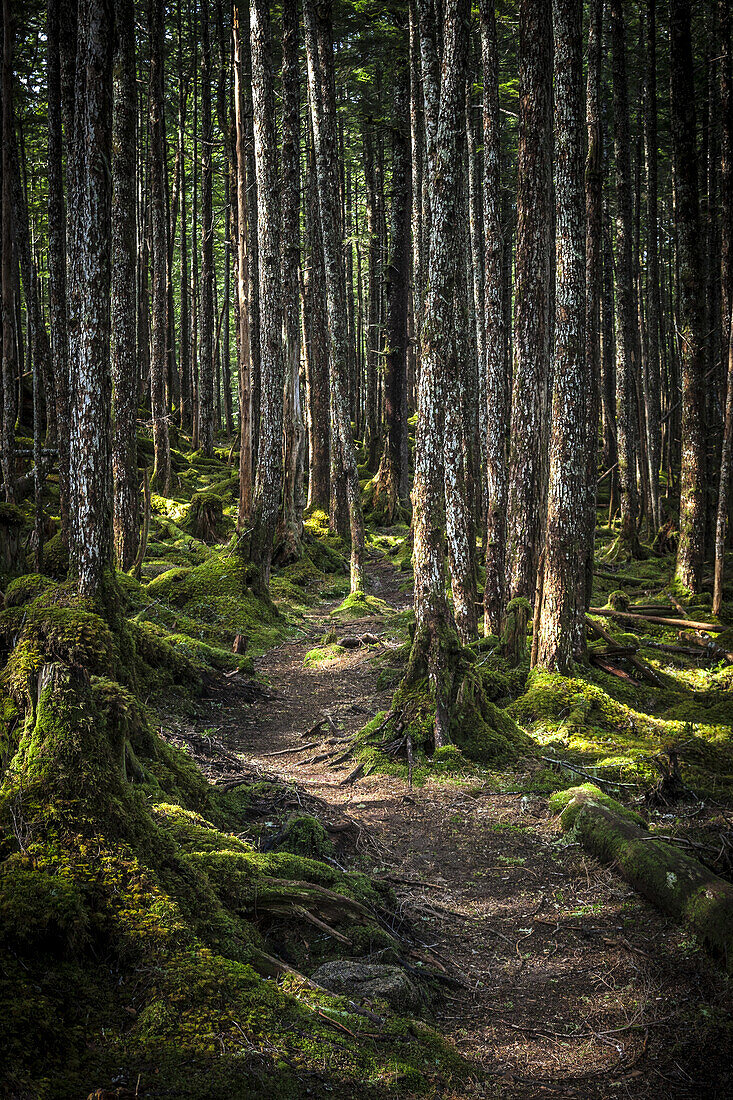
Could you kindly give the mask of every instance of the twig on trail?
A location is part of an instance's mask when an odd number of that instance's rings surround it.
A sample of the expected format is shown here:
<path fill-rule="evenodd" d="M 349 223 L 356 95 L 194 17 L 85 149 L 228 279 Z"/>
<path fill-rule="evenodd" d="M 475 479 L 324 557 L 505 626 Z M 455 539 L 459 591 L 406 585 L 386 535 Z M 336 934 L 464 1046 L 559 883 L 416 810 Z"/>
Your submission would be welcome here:
<path fill-rule="evenodd" d="M 340 782 L 339 786 L 344 786 L 352 784 L 364 773 L 364 764 L 360 763 L 351 773 Z"/>
<path fill-rule="evenodd" d="M 273 757 L 305 751 L 311 748 L 317 747 L 320 743 L 318 740 L 305 745 L 292 747 L 281 750 L 259 754 L 261 758 Z"/>
<path fill-rule="evenodd" d="M 597 784 L 636 789 L 636 785 L 632 783 L 626 783 L 615 780 L 606 779 L 592 774 L 566 761 L 547 756 L 542 756 L 541 759 L 556 766 L 570 770 L 588 779 Z"/>

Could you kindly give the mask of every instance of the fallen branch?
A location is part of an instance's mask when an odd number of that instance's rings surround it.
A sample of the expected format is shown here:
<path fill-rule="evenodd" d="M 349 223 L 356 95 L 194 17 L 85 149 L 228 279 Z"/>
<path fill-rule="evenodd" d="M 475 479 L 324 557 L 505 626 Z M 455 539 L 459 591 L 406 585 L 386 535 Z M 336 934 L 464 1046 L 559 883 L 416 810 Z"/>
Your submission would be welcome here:
<path fill-rule="evenodd" d="M 636 668 L 638 672 L 656 686 L 664 688 L 664 684 L 660 677 L 650 669 L 648 665 L 639 658 L 635 656 L 627 656 L 628 663 L 633 667 Z M 612 635 L 597 623 L 593 622 L 586 614 L 586 623 L 589 629 L 604 640 L 610 645 L 616 645 L 616 642 Z"/>
<path fill-rule="evenodd" d="M 719 633 L 722 629 L 721 624 L 699 622 L 688 619 L 677 619 L 625 611 L 619 611 L 606 608 L 598 608 L 590 607 L 589 614 L 624 620 L 639 621 L 645 621 L 661 625 L 707 631 Z"/>

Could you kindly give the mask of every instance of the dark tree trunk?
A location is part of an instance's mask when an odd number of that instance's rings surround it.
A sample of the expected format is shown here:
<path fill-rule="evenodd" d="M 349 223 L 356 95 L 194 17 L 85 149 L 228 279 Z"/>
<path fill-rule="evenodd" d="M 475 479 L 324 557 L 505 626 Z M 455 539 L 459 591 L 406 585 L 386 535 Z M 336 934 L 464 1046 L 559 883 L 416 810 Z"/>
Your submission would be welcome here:
<path fill-rule="evenodd" d="M 299 557 L 303 524 L 303 497 L 302 490 L 304 445 L 305 437 L 300 386 L 300 316 L 299 293 L 300 239 L 300 91 L 298 67 L 298 0 L 283 0 L 282 122 L 282 298 L 285 363 L 284 426 L 284 467 L 283 498 L 278 539 L 278 558 L 286 562 Z"/>
<path fill-rule="evenodd" d="M 116 12 L 116 45 L 114 59 L 114 104 L 113 111 L 111 316 L 112 330 L 111 362 L 113 439 L 112 456 L 114 491 L 113 527 L 116 558 L 119 569 L 126 571 L 135 563 L 138 544 L 138 481 L 136 435 L 137 391 L 136 320 L 136 229 L 135 208 L 136 138 L 135 29 L 133 0 L 118 0 Z"/>
<path fill-rule="evenodd" d="M 626 34 L 622 0 L 610 0 L 613 59 L 614 149 L 616 186 L 616 407 L 618 465 L 621 500 L 622 543 L 634 557 L 638 552 L 638 504 L 636 482 L 637 441 L 636 436 L 636 402 L 635 381 L 637 370 L 636 340 L 637 332 L 637 316 L 632 265 L 632 190 L 628 88 L 626 57 Z"/>
<path fill-rule="evenodd" d="M 12 503 L 15 498 L 15 429 L 17 410 L 17 387 L 18 365 L 16 356 L 13 277 L 11 154 L 13 139 L 13 111 L 12 107 L 14 31 L 10 0 L 3 0 L 2 119 L 2 266 L 0 279 L 2 307 L 2 391 L 3 395 L 2 418 L 2 468 L 6 501 Z"/>
<path fill-rule="evenodd" d="M 212 456 L 214 443 L 214 307 L 213 300 L 214 280 L 213 257 L 213 198 L 211 91 L 211 62 L 209 0 L 201 0 L 201 265 L 198 430 L 198 446 L 206 456 Z"/>
<path fill-rule="evenodd" d="M 337 484 L 345 485 L 351 536 L 351 592 L 363 590 L 364 529 L 357 467 L 350 420 L 348 378 L 350 357 L 347 340 L 347 324 L 340 224 L 336 112 L 333 60 L 331 3 L 327 1 L 317 9 L 313 0 L 305 0 L 304 8 L 308 72 L 323 245 L 329 334 L 332 434 L 332 465 L 335 471 Z"/>
<path fill-rule="evenodd" d="M 484 176 L 483 181 L 484 253 L 484 293 L 486 360 L 478 366 L 486 375 L 487 435 L 485 446 L 487 498 L 484 609 L 485 633 L 499 635 L 506 603 L 506 516 L 508 492 L 507 444 L 510 392 L 505 324 L 501 182 L 501 128 L 499 106 L 499 67 L 494 0 L 481 0 L 480 10 L 484 96 L 483 113 Z"/>
<path fill-rule="evenodd" d="M 241 533 L 249 527 L 251 515 L 253 466 L 252 455 L 252 376 L 249 295 L 249 281 L 247 177 L 246 139 L 244 118 L 245 104 L 243 85 L 243 51 L 249 52 L 249 18 L 246 12 L 248 0 L 236 3 L 233 15 L 235 127 L 237 216 L 236 272 L 238 333 L 238 375 L 240 430 L 239 495 L 237 528 Z"/>
<path fill-rule="evenodd" d="M 584 498 L 587 464 L 585 440 L 588 380 L 585 363 L 586 255 L 585 196 L 583 186 L 584 138 L 582 30 L 583 20 L 582 0 L 553 0 L 555 56 L 555 143 L 556 265 L 554 385 L 549 474 L 548 511 L 537 656 L 539 666 L 568 675 L 584 636 L 583 584 L 588 534 Z"/>
<path fill-rule="evenodd" d="M 305 221 L 308 250 L 308 262 L 304 273 L 303 290 L 307 354 L 306 367 L 308 397 L 309 455 L 308 506 L 328 513 L 330 505 L 330 454 L 331 424 L 329 397 L 328 331 L 326 312 L 325 276 L 315 160 L 311 135 L 308 144 Z"/>
<path fill-rule="evenodd" d="M 512 596 L 534 597 L 543 523 L 542 513 L 547 472 L 548 391 L 551 323 L 550 314 L 551 237 L 552 223 L 552 46 L 551 7 L 545 0 L 522 0 L 520 7 L 520 106 L 519 131 L 514 355 L 515 359 L 510 444 L 508 519 L 508 564 Z"/>
<path fill-rule="evenodd" d="M 171 466 L 166 395 L 168 324 L 168 291 L 167 287 L 168 243 L 166 205 L 165 201 L 167 162 L 164 123 L 164 23 L 163 0 L 149 0 L 149 32 L 151 52 L 149 90 L 150 189 L 152 282 L 151 305 L 152 334 L 151 343 L 151 404 L 155 461 L 152 482 L 163 495 L 170 495 Z"/>
<path fill-rule="evenodd" d="M 384 525 L 391 526 L 400 514 L 400 488 L 402 481 L 403 434 L 406 430 L 403 413 L 407 358 L 410 246 L 410 217 L 411 213 L 410 162 L 408 136 L 405 130 L 408 106 L 407 73 L 399 72 L 396 78 L 394 98 L 393 142 L 389 257 L 386 272 L 385 364 L 384 369 L 385 429 L 381 459 L 372 503 Z"/>
<path fill-rule="evenodd" d="M 64 196 L 63 163 L 63 143 L 60 54 L 60 0 L 48 0 L 47 54 L 48 104 L 48 181 L 49 295 L 50 340 L 56 403 L 57 442 L 59 462 L 59 502 L 63 541 L 68 542 L 69 518 L 69 442 L 70 434 L 68 338 L 66 308 L 66 214 Z M 135 276 L 133 267 L 132 279 L 133 293 Z"/>
<path fill-rule="evenodd" d="M 584 560 L 580 581 L 579 611 L 578 622 L 582 624 L 582 614 L 590 606 L 593 577 L 594 545 L 596 521 L 597 451 L 601 380 L 601 315 L 603 231 L 602 207 L 603 174 L 601 112 L 601 64 L 603 0 L 591 0 L 588 30 L 588 52 L 586 98 L 587 149 L 585 170 L 586 256 L 585 363 L 586 398 L 585 443 L 586 459 L 584 492 L 586 496 L 585 531 L 581 546 Z"/>
<path fill-rule="evenodd" d="M 646 55 L 646 67 L 644 91 L 644 127 L 646 168 L 647 220 L 646 265 L 647 275 L 646 322 L 647 344 L 645 389 L 647 412 L 649 475 L 654 526 L 658 530 L 662 524 L 659 493 L 659 479 L 661 464 L 661 421 L 659 331 L 660 321 L 660 283 L 658 249 L 658 184 L 657 161 L 658 151 L 656 73 L 656 0 L 647 0 Z"/>
<path fill-rule="evenodd" d="M 680 486 L 680 533 L 677 556 L 676 573 L 678 580 L 693 593 L 700 590 L 705 538 L 705 449 L 703 434 L 704 406 L 704 314 L 701 279 L 700 226 L 696 147 L 695 102 L 691 41 L 689 0 L 670 0 L 670 66 L 672 150 L 673 154 L 675 215 L 679 269 L 679 330 L 682 382 L 682 456 Z"/>

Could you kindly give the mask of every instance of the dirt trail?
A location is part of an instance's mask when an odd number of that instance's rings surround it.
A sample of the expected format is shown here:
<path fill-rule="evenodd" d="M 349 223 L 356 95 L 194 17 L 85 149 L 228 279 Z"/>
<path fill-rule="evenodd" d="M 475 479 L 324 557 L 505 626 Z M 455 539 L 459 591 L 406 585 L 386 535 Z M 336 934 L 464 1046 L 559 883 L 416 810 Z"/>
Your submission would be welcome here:
<path fill-rule="evenodd" d="M 346 811 L 376 842 L 364 849 L 370 870 L 392 881 L 404 913 L 419 938 L 465 979 L 466 988 L 453 990 L 436 1013 L 436 1024 L 468 1058 L 490 1074 L 494 1083 L 470 1086 L 461 1096 L 544 1097 L 730 1097 L 733 1093 L 731 1046 L 723 1025 L 724 979 L 681 929 L 669 924 L 610 871 L 597 865 L 576 847 L 558 847 L 558 829 L 549 816 L 546 799 L 481 791 L 438 782 L 412 789 L 402 780 L 370 774 L 349 787 L 340 784 L 349 771 L 307 762 L 318 750 L 303 747 L 318 737 L 302 735 L 325 716 L 349 733 L 389 706 L 390 693 L 376 690 L 376 672 L 363 649 L 320 667 L 304 668 L 303 657 L 330 624 L 327 607 L 310 624 L 311 636 L 278 646 L 255 663 L 272 688 L 272 698 L 248 707 L 235 700 L 217 704 L 216 729 L 227 745 L 254 765 L 275 773 L 323 800 L 337 815 Z M 371 563 L 378 596 L 402 607 L 410 597 L 396 591 L 396 580 L 385 564 Z M 361 621 L 357 628 L 383 634 L 383 624 L 378 619 Z"/>

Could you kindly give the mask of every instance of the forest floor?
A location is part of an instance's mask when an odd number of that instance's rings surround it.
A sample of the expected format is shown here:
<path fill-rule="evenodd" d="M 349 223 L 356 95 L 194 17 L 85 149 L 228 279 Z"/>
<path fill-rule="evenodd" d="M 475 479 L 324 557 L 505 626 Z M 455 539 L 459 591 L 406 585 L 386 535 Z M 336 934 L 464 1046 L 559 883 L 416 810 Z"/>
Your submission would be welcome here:
<path fill-rule="evenodd" d="M 380 689 L 373 648 L 358 648 L 324 664 L 304 665 L 304 656 L 333 625 L 333 601 L 320 603 L 303 616 L 300 637 L 276 645 L 254 661 L 267 695 L 253 702 L 226 682 L 185 710 L 160 713 L 161 731 L 169 740 L 191 747 L 211 780 L 224 780 L 241 770 L 286 783 L 295 809 L 301 804 L 335 830 L 350 829 L 357 840 L 343 861 L 392 884 L 406 929 L 456 981 L 433 1012 L 432 1021 L 477 1069 L 475 1080 L 454 1096 L 548 1097 L 728 1097 L 733 1095 L 733 1058 L 726 1039 L 728 982 L 686 931 L 662 917 L 610 869 L 603 868 L 574 844 L 563 843 L 545 797 L 512 791 L 527 775 L 505 776 L 504 793 L 485 781 L 435 779 L 411 788 L 403 778 L 374 774 L 344 783 L 354 763 L 314 762 L 328 736 L 353 734 L 390 705 L 391 691 Z M 411 606 L 411 595 L 389 559 L 373 553 L 369 563 L 370 591 L 397 611 Z M 382 615 L 350 622 L 341 633 L 370 632 L 378 635 L 381 649 L 397 643 Z"/>

